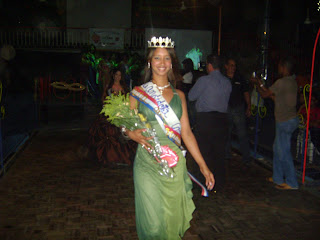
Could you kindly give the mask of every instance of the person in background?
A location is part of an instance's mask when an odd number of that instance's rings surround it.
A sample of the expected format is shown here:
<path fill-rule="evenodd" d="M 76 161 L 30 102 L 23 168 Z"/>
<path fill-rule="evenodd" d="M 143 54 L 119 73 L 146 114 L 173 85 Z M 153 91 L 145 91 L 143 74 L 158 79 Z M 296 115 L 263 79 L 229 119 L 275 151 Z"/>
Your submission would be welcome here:
<path fill-rule="evenodd" d="M 188 100 L 188 94 L 193 85 L 194 76 L 193 74 L 194 70 L 194 66 L 193 62 L 190 58 L 186 58 L 188 59 L 183 60 L 182 65 L 183 63 L 182 78 L 181 89 L 184 93 L 186 97 L 187 101 L 187 105 L 189 120 L 191 128 L 192 127 L 195 125 L 195 111 L 194 104 Z"/>
<path fill-rule="evenodd" d="M 102 166 L 106 166 L 112 168 L 116 168 L 122 166 L 131 166 L 134 158 L 136 148 L 136 144 L 131 141 L 126 141 L 123 137 L 119 129 L 113 125 L 108 121 L 104 115 L 99 114 L 89 130 L 89 151 L 91 154 L 90 156 L 98 161 Z M 106 96 L 111 96 L 112 93 L 118 95 L 119 93 L 124 94 L 129 93 L 123 79 L 120 69 L 117 68 L 112 71 L 112 78 L 110 82 L 103 92 L 102 102 L 104 101 Z"/>
<path fill-rule="evenodd" d="M 225 158 L 225 148 L 228 132 L 228 117 L 227 112 L 229 99 L 232 88 L 230 80 L 223 75 L 220 71 L 220 67 L 221 61 L 219 56 L 211 54 L 207 58 L 206 67 L 208 75 L 200 77 L 190 91 L 188 96 L 190 101 L 196 101 L 196 120 L 195 133 L 201 151 L 210 169 L 215 171 L 216 186 L 215 189 L 222 190 L 224 186 L 226 173 Z"/>
<path fill-rule="evenodd" d="M 237 70 L 235 58 L 227 58 L 224 66 L 225 70 L 225 75 L 230 79 L 232 86 L 232 90 L 229 101 L 228 106 L 229 131 L 228 136 L 228 140 L 226 146 L 226 158 L 231 159 L 231 150 L 232 130 L 235 128 L 238 139 L 240 153 L 242 154 L 242 161 L 246 166 L 251 162 L 250 155 L 250 149 L 249 140 L 247 132 L 247 121 L 246 117 L 250 117 L 251 113 L 251 101 L 249 91 L 249 84 L 242 78 Z"/>
<path fill-rule="evenodd" d="M 122 60 L 120 64 L 121 70 L 121 71 L 124 75 L 124 79 L 125 83 L 129 90 L 133 89 L 132 88 L 132 81 L 130 73 L 129 59 L 129 55 L 126 53 L 124 53 L 122 57 Z"/>
<path fill-rule="evenodd" d="M 192 86 L 193 82 L 193 73 L 194 67 L 193 62 L 190 58 L 186 58 L 188 59 L 183 60 L 182 64 L 183 64 L 182 76 L 183 78 L 182 83 L 182 87 L 183 91 L 187 97 L 187 95 Z"/>
<path fill-rule="evenodd" d="M 128 91 L 127 87 L 123 78 L 123 73 L 117 68 L 116 68 L 112 70 L 112 77 L 110 82 L 105 87 L 102 96 L 102 100 L 104 100 L 106 96 L 111 96 L 111 94 L 113 94 L 117 95 L 121 92 L 123 94 L 128 93 Z"/>
<path fill-rule="evenodd" d="M 251 80 L 257 87 L 258 91 L 263 98 L 271 98 L 275 104 L 275 108 L 274 112 L 276 123 L 276 132 L 273 147 L 273 176 L 266 179 L 276 184 L 276 188 L 283 190 L 298 189 L 298 185 L 291 149 L 291 138 L 292 134 L 299 125 L 299 120 L 297 116 L 296 103 L 297 105 L 297 94 L 298 90 L 297 83 L 293 74 L 294 64 L 293 60 L 289 57 L 281 59 L 278 65 L 278 74 L 282 77 L 274 82 L 274 84 L 269 88 L 265 87 L 260 78 L 252 77 Z"/>

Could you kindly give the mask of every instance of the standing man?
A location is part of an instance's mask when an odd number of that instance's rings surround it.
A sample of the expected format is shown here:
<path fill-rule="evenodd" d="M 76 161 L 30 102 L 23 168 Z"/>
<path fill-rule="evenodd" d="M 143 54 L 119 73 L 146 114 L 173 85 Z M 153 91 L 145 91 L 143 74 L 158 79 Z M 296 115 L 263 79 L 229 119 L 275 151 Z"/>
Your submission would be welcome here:
<path fill-rule="evenodd" d="M 196 120 L 195 133 L 200 149 L 200 150 L 204 157 L 210 170 L 214 172 L 216 182 L 215 189 L 222 190 L 225 182 L 226 169 L 225 166 L 225 146 L 227 138 L 228 128 L 227 120 L 228 122 L 227 111 L 229 98 L 231 91 L 231 84 L 228 78 L 225 77 L 220 71 L 220 57 L 212 54 L 207 57 L 206 67 L 208 75 L 200 77 L 190 91 L 188 96 L 190 101 L 196 101 Z"/>
<path fill-rule="evenodd" d="M 297 84 L 293 72 L 294 66 L 292 58 L 283 58 L 278 65 L 278 74 L 283 77 L 279 79 L 269 88 L 265 87 L 260 79 L 256 78 L 252 78 L 251 81 L 257 85 L 258 91 L 263 98 L 271 98 L 275 104 L 275 108 L 274 112 L 276 123 L 276 132 L 273 147 L 273 176 L 267 179 L 267 180 L 276 184 L 276 188 L 281 189 L 298 189 L 298 185 L 291 150 L 291 135 L 298 126 L 299 122 L 296 111 L 297 95 Z"/>
<path fill-rule="evenodd" d="M 249 85 L 236 71 L 236 61 L 232 58 L 228 58 L 224 66 L 226 71 L 226 76 L 230 79 L 232 86 L 232 90 L 229 101 L 228 106 L 229 128 L 228 138 L 226 146 L 226 158 L 231 158 L 231 141 L 232 131 L 234 127 L 237 135 L 240 149 L 239 149 L 242 156 L 242 161 L 246 166 L 251 162 L 250 155 L 250 148 L 249 141 L 247 133 L 247 126 L 246 117 L 250 117 L 251 113 L 251 101 L 249 91 Z"/>

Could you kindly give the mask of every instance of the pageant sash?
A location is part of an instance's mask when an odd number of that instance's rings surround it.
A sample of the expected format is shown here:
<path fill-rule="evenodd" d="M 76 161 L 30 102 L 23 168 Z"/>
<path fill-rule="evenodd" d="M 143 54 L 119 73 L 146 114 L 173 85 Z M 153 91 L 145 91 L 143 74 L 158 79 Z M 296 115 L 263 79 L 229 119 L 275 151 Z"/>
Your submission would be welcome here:
<path fill-rule="evenodd" d="M 133 97 L 143 104 L 155 113 L 156 118 L 160 125 L 162 129 L 170 140 L 174 143 L 181 148 L 181 126 L 180 121 L 176 115 L 173 110 L 160 93 L 155 84 L 150 82 L 144 84 L 139 88 L 132 89 L 131 96 Z"/>

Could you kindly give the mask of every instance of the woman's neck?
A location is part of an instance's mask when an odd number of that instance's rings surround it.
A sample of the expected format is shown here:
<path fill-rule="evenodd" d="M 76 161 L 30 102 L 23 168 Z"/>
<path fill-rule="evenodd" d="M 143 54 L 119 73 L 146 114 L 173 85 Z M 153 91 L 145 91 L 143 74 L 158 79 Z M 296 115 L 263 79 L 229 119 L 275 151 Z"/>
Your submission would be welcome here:
<path fill-rule="evenodd" d="M 160 87 L 168 85 L 169 83 L 167 76 L 163 77 L 157 77 L 152 79 L 152 82 L 158 86 Z"/>

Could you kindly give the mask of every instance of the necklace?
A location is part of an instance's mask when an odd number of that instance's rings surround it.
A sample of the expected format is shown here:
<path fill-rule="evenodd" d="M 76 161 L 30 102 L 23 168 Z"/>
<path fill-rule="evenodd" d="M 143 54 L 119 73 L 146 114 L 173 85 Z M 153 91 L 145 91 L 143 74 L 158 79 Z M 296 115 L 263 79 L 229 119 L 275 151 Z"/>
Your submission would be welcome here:
<path fill-rule="evenodd" d="M 155 84 L 158 89 L 159 90 L 161 95 L 163 94 L 164 89 L 168 88 L 170 85 L 170 83 L 166 84 L 168 85 L 162 86 L 163 87 L 156 85 L 158 84 Z"/>

